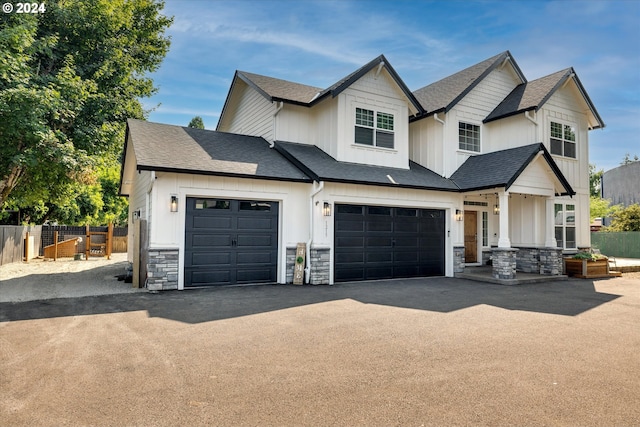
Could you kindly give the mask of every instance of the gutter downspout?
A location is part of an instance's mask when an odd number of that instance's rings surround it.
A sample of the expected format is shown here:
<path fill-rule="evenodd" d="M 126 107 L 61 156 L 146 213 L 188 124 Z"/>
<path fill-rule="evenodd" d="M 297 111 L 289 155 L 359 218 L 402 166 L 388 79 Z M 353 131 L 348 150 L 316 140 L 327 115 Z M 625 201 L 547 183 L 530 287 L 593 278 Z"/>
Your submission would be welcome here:
<path fill-rule="evenodd" d="M 314 181 L 313 186 L 314 189 L 310 197 L 310 228 L 309 239 L 306 245 L 306 253 L 307 265 L 305 269 L 305 283 L 309 284 L 310 280 L 311 260 L 310 253 L 311 245 L 313 241 L 314 225 L 314 198 L 317 194 L 323 190 L 324 186 L 324 181 L 319 181 L 317 187 L 316 184 L 317 181 Z"/>
<path fill-rule="evenodd" d="M 275 144 L 275 140 L 277 135 L 276 130 L 276 126 L 277 120 L 276 122 L 276 117 L 281 110 L 282 110 L 284 106 L 284 102 L 282 101 L 281 100 L 275 111 L 273 115 L 273 141 L 269 141 L 269 148 L 274 148 Z"/>

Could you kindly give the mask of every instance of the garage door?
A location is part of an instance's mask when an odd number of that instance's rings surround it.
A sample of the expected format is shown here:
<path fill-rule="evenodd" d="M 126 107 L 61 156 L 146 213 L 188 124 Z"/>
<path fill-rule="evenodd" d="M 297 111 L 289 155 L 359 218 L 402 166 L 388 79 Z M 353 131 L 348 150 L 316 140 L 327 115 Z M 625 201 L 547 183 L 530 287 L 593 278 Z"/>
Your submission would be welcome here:
<path fill-rule="evenodd" d="M 185 287 L 197 287 L 217 285 L 276 282 L 277 267 L 278 202 L 200 198 L 187 198 L 185 241 Z"/>
<path fill-rule="evenodd" d="M 443 210 L 355 205 L 336 205 L 335 234 L 334 280 L 343 281 L 432 276 L 444 276 L 445 215 Z"/>

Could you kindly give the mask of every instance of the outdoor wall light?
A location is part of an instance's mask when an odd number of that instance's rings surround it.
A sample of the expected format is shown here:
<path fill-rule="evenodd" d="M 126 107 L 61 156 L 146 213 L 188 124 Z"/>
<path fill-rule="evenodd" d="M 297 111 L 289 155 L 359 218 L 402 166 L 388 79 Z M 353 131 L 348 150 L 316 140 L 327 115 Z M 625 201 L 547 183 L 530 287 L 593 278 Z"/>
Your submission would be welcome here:
<path fill-rule="evenodd" d="M 174 195 L 172 195 L 170 201 L 170 211 L 173 212 L 177 212 L 178 210 L 178 197 Z"/>
<path fill-rule="evenodd" d="M 328 217 L 332 216 L 331 215 L 331 204 L 327 202 L 324 202 L 323 207 L 323 216 Z"/>
<path fill-rule="evenodd" d="M 455 216 L 455 220 L 459 222 L 462 221 L 463 221 L 464 214 L 462 210 L 456 209 Z"/>
<path fill-rule="evenodd" d="M 500 213 L 500 208 L 498 204 L 495 204 L 493 210 L 494 215 L 499 215 Z"/>

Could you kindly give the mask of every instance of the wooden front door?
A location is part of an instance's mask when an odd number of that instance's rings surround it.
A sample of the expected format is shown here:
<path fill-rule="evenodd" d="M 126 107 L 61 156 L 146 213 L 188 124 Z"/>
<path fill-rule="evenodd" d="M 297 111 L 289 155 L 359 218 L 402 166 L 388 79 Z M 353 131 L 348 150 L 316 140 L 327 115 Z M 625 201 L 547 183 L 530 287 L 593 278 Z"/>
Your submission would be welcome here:
<path fill-rule="evenodd" d="M 464 235 L 465 257 L 465 262 L 470 263 L 474 263 L 478 261 L 477 256 L 477 211 L 464 211 Z"/>

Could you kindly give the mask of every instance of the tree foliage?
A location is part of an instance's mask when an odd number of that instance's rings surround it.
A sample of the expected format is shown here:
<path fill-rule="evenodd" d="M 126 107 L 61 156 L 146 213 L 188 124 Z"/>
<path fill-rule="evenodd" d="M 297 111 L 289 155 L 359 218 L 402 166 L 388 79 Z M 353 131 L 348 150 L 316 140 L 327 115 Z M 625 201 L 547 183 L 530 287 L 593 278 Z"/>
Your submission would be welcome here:
<path fill-rule="evenodd" d="M 611 224 L 604 229 L 604 231 L 620 232 L 621 231 L 640 231 L 640 204 L 636 204 L 630 205 L 625 208 L 617 208 L 611 215 L 612 219 Z"/>
<path fill-rule="evenodd" d="M 611 216 L 612 213 L 619 209 L 619 205 L 611 206 L 610 200 L 592 196 L 590 198 L 590 219 L 592 223 L 595 218 L 603 218 Z"/>
<path fill-rule="evenodd" d="M 194 116 L 196 117 L 192 118 L 188 125 L 189 128 L 205 129 L 205 128 L 202 117 L 198 116 Z"/>
<path fill-rule="evenodd" d="M 596 164 L 589 164 L 589 171 L 590 193 L 590 197 L 601 197 L 601 186 L 602 178 L 604 171 L 602 170 L 596 171 Z"/>
<path fill-rule="evenodd" d="M 157 69 L 169 49 L 169 39 L 163 34 L 173 20 L 161 14 L 163 3 L 152 0 L 59 0 L 46 3 L 47 12 L 39 14 L 4 14 L 0 16 L 0 208 L 20 208 L 26 221 L 39 222 L 48 219 L 67 223 L 107 221 L 121 216 L 127 202 L 118 198 L 119 165 L 126 118 L 144 118 L 145 114 L 139 99 L 150 96 L 155 92 L 152 80 L 145 75 Z"/>
<path fill-rule="evenodd" d="M 626 153 L 625 156 L 620 164 L 622 165 L 626 165 L 635 162 L 640 161 L 640 159 L 637 154 L 632 157 L 629 153 Z"/>

